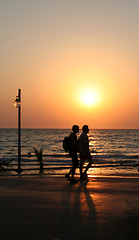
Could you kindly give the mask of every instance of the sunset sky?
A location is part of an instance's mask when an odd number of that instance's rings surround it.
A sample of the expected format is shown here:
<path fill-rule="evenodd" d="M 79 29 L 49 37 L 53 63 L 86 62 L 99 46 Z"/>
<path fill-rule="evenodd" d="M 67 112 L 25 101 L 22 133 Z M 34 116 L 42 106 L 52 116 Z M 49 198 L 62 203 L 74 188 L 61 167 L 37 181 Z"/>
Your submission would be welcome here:
<path fill-rule="evenodd" d="M 81 128 L 83 124 L 88 124 L 90 128 L 139 128 L 139 0 L 1 0 L 0 3 L 0 115 L 0 128 L 12 128 L 17 127 L 17 109 L 13 107 L 13 103 L 20 87 L 22 94 L 22 128 L 70 128 L 74 124 L 78 124 Z"/>

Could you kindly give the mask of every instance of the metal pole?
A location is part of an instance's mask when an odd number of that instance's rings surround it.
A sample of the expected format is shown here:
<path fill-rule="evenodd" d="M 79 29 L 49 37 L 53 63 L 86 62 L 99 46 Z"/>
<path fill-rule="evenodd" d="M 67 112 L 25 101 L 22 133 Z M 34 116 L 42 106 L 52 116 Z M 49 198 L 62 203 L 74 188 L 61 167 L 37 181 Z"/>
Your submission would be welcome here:
<path fill-rule="evenodd" d="M 19 101 L 18 110 L 18 170 L 20 173 L 21 169 L 21 103 L 20 105 L 21 101 L 21 89 L 18 89 L 18 97 Z"/>

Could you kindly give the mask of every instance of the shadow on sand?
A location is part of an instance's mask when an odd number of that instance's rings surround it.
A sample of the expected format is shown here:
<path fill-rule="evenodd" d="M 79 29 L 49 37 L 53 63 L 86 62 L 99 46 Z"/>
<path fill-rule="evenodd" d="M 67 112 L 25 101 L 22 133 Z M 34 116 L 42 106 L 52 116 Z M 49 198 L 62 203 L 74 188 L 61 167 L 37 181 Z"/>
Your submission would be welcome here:
<path fill-rule="evenodd" d="M 87 187 L 88 182 L 84 182 L 76 185 L 68 184 L 64 190 L 63 193 L 63 197 L 62 195 L 63 202 L 61 212 L 59 217 L 59 221 L 57 227 L 57 234 L 56 239 L 69 240 L 76 240 L 95 239 L 96 235 L 96 212 L 94 204 L 91 196 Z"/>

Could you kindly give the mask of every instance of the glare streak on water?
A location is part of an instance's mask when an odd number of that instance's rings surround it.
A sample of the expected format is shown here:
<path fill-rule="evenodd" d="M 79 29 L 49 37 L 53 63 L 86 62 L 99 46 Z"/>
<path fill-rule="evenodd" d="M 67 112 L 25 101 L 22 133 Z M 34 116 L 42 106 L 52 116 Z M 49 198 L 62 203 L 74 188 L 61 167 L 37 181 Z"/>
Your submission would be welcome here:
<path fill-rule="evenodd" d="M 134 174 L 138 177 L 139 173 L 139 130 L 102 130 L 90 130 L 89 136 L 90 142 L 90 149 L 94 162 L 93 167 L 89 171 L 89 175 L 119 175 Z M 45 168 L 44 173 L 53 175 L 58 174 L 65 174 L 71 166 L 71 160 L 69 156 L 65 153 L 62 147 L 62 142 L 65 136 L 69 135 L 70 131 L 69 129 L 21 129 L 22 160 L 21 165 L 23 169 L 27 169 L 23 173 L 23 175 L 27 174 L 37 174 L 39 171 L 39 166 L 35 156 L 33 148 L 35 147 L 38 149 L 42 148 L 43 152 L 44 168 Z M 18 136 L 17 129 L 0 129 L 0 159 L 5 161 L 13 159 L 15 160 L 9 165 L 9 169 L 13 169 L 17 168 L 17 154 Z M 27 157 L 29 152 L 31 152 L 31 157 Z M 13 170 L 11 174 L 16 174 Z M 77 135 L 79 136 L 81 132 Z M 2 172 L 0 174 L 3 174 L 3 170 Z M 79 170 L 76 172 L 79 173 Z"/>

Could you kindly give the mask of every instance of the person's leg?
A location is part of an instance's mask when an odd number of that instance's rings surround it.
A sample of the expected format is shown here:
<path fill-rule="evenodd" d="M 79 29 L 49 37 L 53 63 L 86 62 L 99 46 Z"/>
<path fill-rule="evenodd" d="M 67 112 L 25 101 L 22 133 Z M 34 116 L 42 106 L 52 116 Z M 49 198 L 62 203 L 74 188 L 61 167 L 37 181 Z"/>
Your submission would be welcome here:
<path fill-rule="evenodd" d="M 71 178 L 74 179 L 75 172 L 76 168 L 74 167 L 72 167 L 71 172 Z"/>
<path fill-rule="evenodd" d="M 83 172 L 82 174 L 84 162 L 84 157 L 80 156 L 80 178 L 82 178 L 82 177 Z"/>
<path fill-rule="evenodd" d="M 70 181 L 70 175 L 71 175 L 73 170 L 72 169 L 74 168 L 72 167 L 69 172 L 64 176 Z M 69 152 L 70 157 L 72 158 L 72 152 Z"/>
<path fill-rule="evenodd" d="M 89 154 L 86 159 L 89 161 L 89 162 L 85 169 L 84 173 L 87 174 L 88 169 L 91 167 L 92 163 L 93 163 L 91 154 Z"/>
<path fill-rule="evenodd" d="M 72 167 L 69 172 L 70 173 L 65 174 L 65 177 L 69 180 L 70 180 L 70 176 L 72 172 Z"/>
<path fill-rule="evenodd" d="M 73 152 L 72 156 L 72 160 L 73 166 L 71 170 L 72 170 L 72 175 L 71 176 L 70 183 L 78 183 L 78 182 L 74 177 L 76 168 L 77 168 L 79 164 L 78 161 L 77 152 Z"/>
<path fill-rule="evenodd" d="M 79 164 L 78 159 L 77 152 L 73 152 L 72 155 L 72 162 L 73 166 L 71 170 L 71 171 L 72 177 L 71 175 L 72 179 L 74 179 L 75 171 Z"/>

